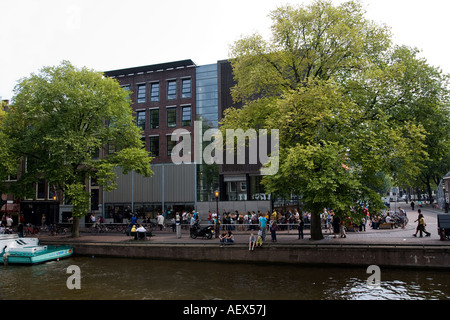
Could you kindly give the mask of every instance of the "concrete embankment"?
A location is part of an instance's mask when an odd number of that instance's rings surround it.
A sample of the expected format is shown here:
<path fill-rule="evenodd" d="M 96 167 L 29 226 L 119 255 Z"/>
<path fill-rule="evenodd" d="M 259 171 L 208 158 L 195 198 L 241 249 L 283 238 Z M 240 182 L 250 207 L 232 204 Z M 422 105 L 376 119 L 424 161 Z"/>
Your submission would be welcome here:
<path fill-rule="evenodd" d="M 247 244 L 239 243 L 221 247 L 217 242 L 201 243 L 152 243 L 148 241 L 139 242 L 135 241 L 111 242 L 95 241 L 57 241 L 43 240 L 43 244 L 68 243 L 74 246 L 74 255 L 132 258 L 139 259 L 160 259 L 247 263 L 277 263 L 307 265 L 356 266 L 365 266 L 374 265 L 389 267 L 429 268 L 450 268 L 449 245 L 429 245 L 411 244 L 407 245 L 387 244 L 307 244 L 273 243 L 264 244 L 262 248 L 257 248 L 253 251 L 249 251 Z"/>
<path fill-rule="evenodd" d="M 226 247 L 220 247 L 217 239 L 206 240 L 189 238 L 189 230 L 183 229 L 181 238 L 177 238 L 176 234 L 169 229 L 161 231 L 155 230 L 151 239 L 147 241 L 134 241 L 122 234 L 94 234 L 84 233 L 80 238 L 40 236 L 41 243 L 57 243 L 73 245 L 75 254 L 79 255 L 155 259 L 170 259 L 227 262 L 256 263 L 282 263 L 306 265 L 355 266 L 366 266 L 373 265 L 391 267 L 430 268 L 441 268 L 450 269 L 450 241 L 440 241 L 437 232 L 437 215 L 443 212 L 423 207 L 423 212 L 427 222 L 427 229 L 433 234 L 429 237 L 412 237 L 416 232 L 416 225 L 413 221 L 417 216 L 417 212 L 406 208 L 411 222 L 406 227 L 389 230 L 374 230 L 367 226 L 367 230 L 360 232 L 349 232 L 347 238 L 334 238 L 332 234 L 325 235 L 325 240 L 315 241 L 307 239 L 309 231 L 305 230 L 305 239 L 299 240 L 295 230 L 277 232 L 277 242 L 270 242 L 270 232 L 262 248 L 257 248 L 253 251 L 248 250 L 249 232 L 234 232 L 235 243 Z"/>

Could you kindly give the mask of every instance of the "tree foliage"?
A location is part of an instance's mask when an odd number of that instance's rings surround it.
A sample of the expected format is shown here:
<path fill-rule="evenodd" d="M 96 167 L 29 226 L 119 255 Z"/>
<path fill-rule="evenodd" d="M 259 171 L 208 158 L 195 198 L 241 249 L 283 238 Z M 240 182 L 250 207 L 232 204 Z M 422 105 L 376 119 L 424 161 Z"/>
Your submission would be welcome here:
<path fill-rule="evenodd" d="M 226 110 L 221 128 L 263 128 L 280 130 L 280 170 L 275 175 L 263 177 L 267 191 L 283 197 L 293 193 L 301 195 L 306 209 L 313 213 L 312 239 L 321 239 L 322 235 L 317 217 L 325 207 L 332 208 L 342 216 L 358 214 L 361 203 L 369 204 L 372 212 L 382 207 L 379 191 L 386 185 L 386 177 L 392 177 L 395 182 L 414 180 L 434 151 L 430 146 L 433 129 L 430 114 L 442 116 L 442 101 L 446 99 L 447 84 L 444 76 L 417 56 L 417 50 L 404 46 L 393 46 L 389 28 L 366 19 L 361 3 L 349 1 L 335 7 L 329 1 L 318 0 L 309 5 L 280 7 L 271 12 L 272 24 L 272 39 L 266 40 L 256 33 L 234 42 L 231 60 L 236 83 L 232 91 L 234 100 L 243 104 L 243 108 Z"/>
<path fill-rule="evenodd" d="M 151 159 L 143 148 L 140 131 L 134 123 L 127 92 L 121 88 L 116 80 L 104 77 L 102 73 L 83 68 L 79 69 L 65 60 L 61 65 L 53 67 L 45 67 L 37 74 L 33 74 L 18 83 L 12 103 L 1 124 L 0 132 L 5 138 L 2 148 L 2 160 L 8 159 L 17 165 L 21 161 L 25 161 L 26 165 L 20 173 L 18 182 L 10 186 L 18 198 L 30 196 L 33 184 L 40 179 L 44 179 L 62 193 L 73 205 L 72 217 L 79 218 L 86 214 L 89 207 L 90 196 L 87 192 L 86 184 L 90 178 L 95 179 L 108 190 L 115 188 L 116 175 L 114 171 L 115 167 L 121 166 L 124 172 L 134 170 L 148 177 L 152 174 L 149 163 Z M 77 236 L 78 224 L 73 234 Z"/>

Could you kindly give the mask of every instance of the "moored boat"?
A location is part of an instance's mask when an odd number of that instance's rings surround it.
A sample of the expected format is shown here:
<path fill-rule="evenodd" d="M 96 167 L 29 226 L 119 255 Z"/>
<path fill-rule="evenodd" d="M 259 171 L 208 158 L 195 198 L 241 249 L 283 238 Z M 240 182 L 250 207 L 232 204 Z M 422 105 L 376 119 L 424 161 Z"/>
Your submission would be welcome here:
<path fill-rule="evenodd" d="M 17 234 L 13 234 L 11 235 L 0 235 L 0 254 L 5 264 L 33 264 L 62 259 L 71 256 L 73 253 L 73 248 L 70 246 L 58 246 L 40 245 L 38 238 L 19 238 Z"/>

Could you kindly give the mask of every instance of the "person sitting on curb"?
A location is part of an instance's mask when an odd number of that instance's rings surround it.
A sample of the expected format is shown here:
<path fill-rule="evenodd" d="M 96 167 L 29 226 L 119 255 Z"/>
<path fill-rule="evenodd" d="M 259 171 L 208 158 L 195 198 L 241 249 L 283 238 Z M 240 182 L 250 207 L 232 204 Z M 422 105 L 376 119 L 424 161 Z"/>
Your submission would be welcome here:
<path fill-rule="evenodd" d="M 234 243 L 234 239 L 233 235 L 231 231 L 228 231 L 227 235 L 226 233 L 225 244 L 230 244 Z"/>
<path fill-rule="evenodd" d="M 225 243 L 226 242 L 227 234 L 226 232 L 221 232 L 223 233 L 219 235 L 220 246 L 222 247 Z"/>
<path fill-rule="evenodd" d="M 139 228 L 136 229 L 137 235 L 136 239 L 144 239 L 148 240 L 150 238 L 146 237 L 146 234 L 147 230 L 145 228 L 141 223 L 139 227 Z"/>
<path fill-rule="evenodd" d="M 262 247 L 263 243 L 263 234 L 262 230 L 259 230 L 258 233 L 257 237 L 256 246 Z"/>
<path fill-rule="evenodd" d="M 256 243 L 256 238 L 253 232 L 252 232 L 249 238 L 249 251 L 253 251 L 255 247 Z"/>

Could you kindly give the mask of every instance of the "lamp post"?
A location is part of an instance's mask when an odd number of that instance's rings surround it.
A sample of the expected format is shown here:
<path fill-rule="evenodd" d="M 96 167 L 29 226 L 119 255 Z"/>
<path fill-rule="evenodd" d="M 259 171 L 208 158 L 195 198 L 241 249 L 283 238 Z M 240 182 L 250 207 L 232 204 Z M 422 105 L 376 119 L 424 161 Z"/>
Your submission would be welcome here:
<path fill-rule="evenodd" d="M 445 182 L 443 182 L 443 186 L 442 187 L 443 191 L 444 205 L 445 213 L 448 213 L 448 203 L 446 197 L 446 189 Z"/>
<path fill-rule="evenodd" d="M 216 212 L 218 216 L 219 214 L 218 204 L 219 196 L 219 192 L 217 189 L 214 193 L 216 198 Z"/>
<path fill-rule="evenodd" d="M 56 196 L 57 195 L 53 196 L 53 200 L 55 201 L 54 205 L 53 220 L 53 235 L 56 235 Z"/>

